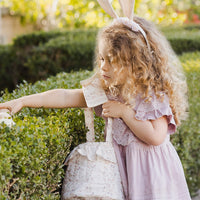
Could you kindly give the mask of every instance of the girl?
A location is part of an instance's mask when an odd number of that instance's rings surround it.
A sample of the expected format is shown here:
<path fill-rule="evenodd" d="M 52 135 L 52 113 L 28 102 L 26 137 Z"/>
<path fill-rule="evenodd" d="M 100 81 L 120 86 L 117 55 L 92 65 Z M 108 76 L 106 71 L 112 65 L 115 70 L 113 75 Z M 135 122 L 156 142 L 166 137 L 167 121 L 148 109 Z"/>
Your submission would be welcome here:
<path fill-rule="evenodd" d="M 106 118 L 113 117 L 113 143 L 118 162 L 126 200 L 191 200 L 180 160 L 176 152 L 169 139 L 171 134 L 175 132 L 177 126 L 184 117 L 187 105 L 187 101 L 185 96 L 186 90 L 186 84 L 184 77 L 179 68 L 179 63 L 164 37 L 160 34 L 154 26 L 142 18 L 134 17 L 134 23 L 136 23 L 141 27 L 145 34 L 140 31 L 135 31 L 129 26 L 127 26 L 126 20 L 116 20 L 110 25 L 103 29 L 98 35 L 96 55 L 96 62 L 98 66 L 97 72 L 109 99 L 108 102 L 95 108 L 97 114 Z M 82 89 L 55 89 L 43 93 L 26 96 L 7 102 L 0 104 L 0 108 L 9 108 L 12 113 L 16 113 L 24 107 L 64 108 L 69 107 L 86 107 L 86 104 Z"/>

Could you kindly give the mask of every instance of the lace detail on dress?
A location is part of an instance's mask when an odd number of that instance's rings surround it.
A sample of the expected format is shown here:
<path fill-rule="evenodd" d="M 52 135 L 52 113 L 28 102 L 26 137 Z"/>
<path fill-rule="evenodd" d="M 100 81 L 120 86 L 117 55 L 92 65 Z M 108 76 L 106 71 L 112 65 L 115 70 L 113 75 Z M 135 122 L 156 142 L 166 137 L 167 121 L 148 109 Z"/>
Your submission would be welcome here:
<path fill-rule="evenodd" d="M 152 97 L 151 101 L 147 101 L 147 98 L 143 99 L 139 98 L 137 98 L 141 100 L 138 101 L 137 99 L 137 102 L 135 108 L 136 113 L 135 118 L 139 120 L 145 121 L 146 120 L 153 120 L 159 118 L 163 116 L 167 116 L 168 124 L 168 133 L 171 134 L 175 132 L 176 130 L 176 124 L 174 120 L 173 114 L 169 104 L 169 100 L 167 96 L 167 95 L 164 94 L 164 100 L 162 101 L 159 99 L 157 99 L 156 95 L 153 94 Z"/>
<path fill-rule="evenodd" d="M 168 124 L 168 134 L 172 134 L 175 132 L 176 128 L 176 123 L 175 123 L 171 109 L 169 105 L 169 100 L 167 96 L 168 95 L 164 95 L 164 100 L 162 101 L 158 99 L 155 95 L 152 95 L 152 97 L 151 101 L 147 101 L 147 99 L 143 98 L 139 95 L 135 99 L 136 105 L 134 109 L 136 112 L 135 118 L 139 120 L 145 121 L 146 120 L 153 120 L 163 116 L 167 116 Z M 113 130 L 112 132 L 114 140 L 119 144 L 125 146 L 129 144 L 133 141 L 139 141 L 141 142 L 127 126 L 123 121 L 122 119 L 116 118 L 113 121 Z M 102 106 L 97 106 L 96 108 L 95 106 L 95 111 L 98 116 L 100 116 L 102 112 Z M 112 95 L 107 94 L 109 100 L 113 100 L 123 102 L 121 98 L 110 96 Z"/>
<path fill-rule="evenodd" d="M 121 119 L 118 118 L 113 120 L 113 137 L 116 142 L 121 145 L 125 146 L 129 144 L 133 141 L 138 141 L 138 140 L 134 135 L 133 133 Z"/>

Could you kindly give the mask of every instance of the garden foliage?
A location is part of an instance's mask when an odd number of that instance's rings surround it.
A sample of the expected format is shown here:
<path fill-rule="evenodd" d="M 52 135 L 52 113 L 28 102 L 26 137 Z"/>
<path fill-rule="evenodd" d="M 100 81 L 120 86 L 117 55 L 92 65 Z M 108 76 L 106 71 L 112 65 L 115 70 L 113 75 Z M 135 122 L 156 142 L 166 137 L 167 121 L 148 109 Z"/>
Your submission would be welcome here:
<path fill-rule="evenodd" d="M 18 84 L 25 80 L 32 83 L 38 80 L 45 79 L 51 75 L 54 75 L 58 73 L 63 71 L 68 72 L 73 71 L 77 71 L 81 69 L 93 70 L 93 58 L 95 42 L 96 32 L 95 30 L 72 30 L 74 31 L 56 32 L 44 32 L 34 33 L 18 37 L 14 42 L 13 45 L 5 46 L 0 46 L 0 89 L 9 88 L 7 89 L 12 90 Z"/>
<path fill-rule="evenodd" d="M 59 194 L 64 173 L 63 166 L 64 161 L 68 153 L 76 146 L 80 143 L 85 142 L 85 134 L 87 129 L 85 127 L 84 120 L 83 109 L 37 109 L 25 108 L 13 117 L 13 121 L 17 124 L 10 129 L 3 124 L 0 125 L 0 200 L 15 199 L 31 199 L 36 200 L 43 199 L 54 200 L 59 199 Z M 6 91 L 0 101 L 7 100 L 30 94 L 41 92 L 51 89 L 58 88 L 79 88 L 80 86 L 79 81 L 91 76 L 91 72 L 86 71 L 84 72 L 73 73 L 69 74 L 65 73 L 59 74 L 55 77 L 51 77 L 45 81 L 39 81 L 33 85 L 26 82 L 19 85 L 17 89 L 10 93 Z M 95 129 L 99 134 L 95 135 L 97 140 L 102 140 L 103 136 L 102 134 L 104 124 L 97 117 Z"/>
<path fill-rule="evenodd" d="M 58 31 L 48 32 L 38 32 L 18 37 L 14 40 L 13 45 L 5 46 L 0 46 L 0 89 L 8 88 L 10 91 L 15 88 L 15 86 L 25 80 L 33 83 L 38 80 L 45 79 L 50 75 L 54 75 L 63 71 L 67 72 L 74 71 L 81 69 L 85 69 L 92 70 L 94 57 L 95 43 L 97 33 L 97 29 L 83 30 Z M 200 50 L 200 27 L 196 26 L 192 27 L 173 28 L 169 28 L 162 29 L 169 40 L 174 50 L 179 54 L 184 52 Z"/>
<path fill-rule="evenodd" d="M 5 127 L 5 125 L 1 125 L 0 134 L 0 199 L 4 200 L 11 199 L 28 199 L 32 200 L 45 199 L 51 200 L 61 199 L 59 194 L 64 174 L 63 163 L 68 153 L 77 145 L 85 141 L 86 127 L 85 129 L 83 110 L 78 108 L 68 109 L 40 109 L 23 108 L 21 112 L 13 116 L 16 125 L 11 128 Z M 199 152 L 200 142 L 200 129 L 199 125 L 200 117 L 200 104 L 199 100 L 200 92 L 200 52 L 182 54 L 180 57 L 186 73 L 188 85 L 189 107 L 189 114 L 188 118 L 171 138 L 174 145 L 178 152 L 183 164 L 191 194 L 193 195 L 200 186 L 200 156 Z M 57 76 L 48 78 L 46 81 L 38 81 L 33 85 L 26 82 L 20 85 L 11 94 L 6 90 L 0 100 L 0 102 L 30 94 L 42 92 L 50 89 L 61 88 L 80 88 L 79 81 L 91 76 L 92 72 L 86 71 L 70 73 L 59 73 Z M 98 141 L 103 139 L 103 134 L 104 123 L 101 118 L 95 117 L 95 122 L 96 138 Z"/>

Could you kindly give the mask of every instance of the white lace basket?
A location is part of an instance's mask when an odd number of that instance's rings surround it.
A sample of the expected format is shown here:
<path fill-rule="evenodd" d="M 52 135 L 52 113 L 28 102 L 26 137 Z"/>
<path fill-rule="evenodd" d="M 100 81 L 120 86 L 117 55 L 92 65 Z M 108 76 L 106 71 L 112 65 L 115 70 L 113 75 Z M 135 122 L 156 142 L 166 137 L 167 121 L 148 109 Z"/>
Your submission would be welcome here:
<path fill-rule="evenodd" d="M 14 121 L 13 121 L 9 110 L 7 109 L 0 109 L 0 123 L 4 123 L 9 127 L 13 127 L 11 126 L 15 125 Z"/>
<path fill-rule="evenodd" d="M 78 145 L 70 154 L 67 158 L 65 162 L 67 166 L 66 172 L 62 188 L 62 200 L 77 200 L 81 199 L 90 200 L 124 200 L 123 190 L 121 180 L 117 163 L 114 150 L 112 144 L 112 139 L 111 130 L 107 130 L 106 142 L 94 142 L 94 128 L 93 111 L 90 107 L 85 110 L 85 120 L 89 130 L 87 134 L 87 142 L 83 144 Z"/>

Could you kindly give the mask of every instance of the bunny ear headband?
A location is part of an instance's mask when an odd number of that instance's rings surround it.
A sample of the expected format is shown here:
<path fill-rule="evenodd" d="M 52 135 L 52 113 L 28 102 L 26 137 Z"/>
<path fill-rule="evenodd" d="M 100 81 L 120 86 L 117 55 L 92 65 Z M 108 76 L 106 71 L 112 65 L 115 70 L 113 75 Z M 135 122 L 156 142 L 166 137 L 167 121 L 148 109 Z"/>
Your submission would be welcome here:
<path fill-rule="evenodd" d="M 125 17 L 119 17 L 114 10 L 111 4 L 112 0 L 97 0 L 100 5 L 104 10 L 106 12 L 112 17 L 114 18 L 114 22 L 116 21 L 121 23 L 130 28 L 131 28 L 132 31 L 137 32 L 141 32 L 146 42 L 148 48 L 150 51 L 150 46 L 148 41 L 147 38 L 146 34 L 142 28 L 141 29 L 140 25 L 133 21 L 134 12 L 134 8 L 135 0 L 119 0 L 120 5 L 122 9 L 123 13 Z"/>

